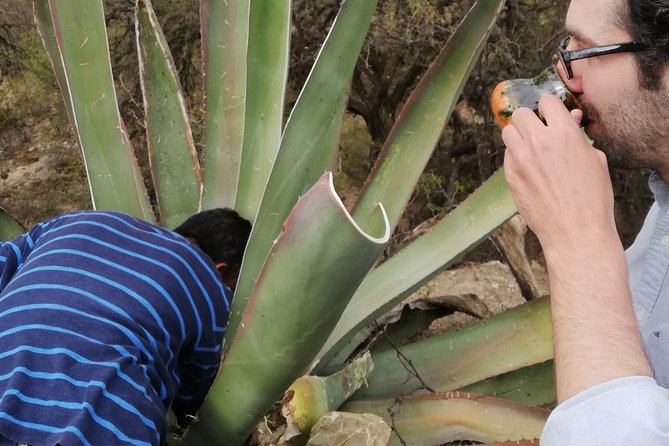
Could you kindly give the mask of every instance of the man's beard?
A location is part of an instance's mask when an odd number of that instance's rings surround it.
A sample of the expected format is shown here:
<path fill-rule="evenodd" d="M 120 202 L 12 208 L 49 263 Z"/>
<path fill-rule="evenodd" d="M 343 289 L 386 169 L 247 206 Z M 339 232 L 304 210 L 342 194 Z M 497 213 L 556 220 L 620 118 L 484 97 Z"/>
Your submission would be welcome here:
<path fill-rule="evenodd" d="M 606 153 L 610 166 L 629 168 L 651 168 L 666 171 L 665 164 L 669 165 L 669 97 L 665 88 L 654 92 L 639 88 L 627 92 L 615 102 L 606 106 L 604 111 L 600 111 L 590 103 L 581 99 L 581 104 L 587 121 L 595 123 L 596 128 L 590 136 L 594 141 L 594 146 Z"/>

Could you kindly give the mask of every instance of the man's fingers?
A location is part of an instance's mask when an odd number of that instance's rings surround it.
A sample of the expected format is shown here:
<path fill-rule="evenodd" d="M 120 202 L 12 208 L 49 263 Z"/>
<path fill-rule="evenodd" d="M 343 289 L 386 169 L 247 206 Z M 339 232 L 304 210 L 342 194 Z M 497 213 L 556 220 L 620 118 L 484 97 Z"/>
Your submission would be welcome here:
<path fill-rule="evenodd" d="M 509 148 L 513 149 L 523 143 L 523 138 L 519 132 L 517 128 L 515 123 L 513 123 L 508 125 L 502 129 L 502 138 L 508 150 Z"/>
<path fill-rule="evenodd" d="M 543 127 L 544 125 L 535 113 L 530 109 L 525 107 L 521 107 L 514 111 L 512 115 L 512 125 L 514 125 L 519 133 L 523 136 L 527 136 L 531 132 L 533 127 L 539 126 Z"/>
<path fill-rule="evenodd" d="M 576 124 L 580 126 L 583 116 L 583 111 L 579 109 L 574 109 L 569 112 L 576 123 Z"/>
<path fill-rule="evenodd" d="M 540 99 L 538 108 L 540 115 L 546 121 L 547 125 L 560 123 L 561 122 L 565 122 L 573 123 L 574 119 L 565 106 L 560 98 L 552 95 L 543 95 Z"/>

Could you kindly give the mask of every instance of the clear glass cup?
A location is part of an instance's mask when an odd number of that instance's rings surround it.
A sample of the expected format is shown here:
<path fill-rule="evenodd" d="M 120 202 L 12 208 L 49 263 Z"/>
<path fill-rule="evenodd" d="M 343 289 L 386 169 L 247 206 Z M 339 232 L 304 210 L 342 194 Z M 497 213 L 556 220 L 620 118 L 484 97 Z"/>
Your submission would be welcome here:
<path fill-rule="evenodd" d="M 538 109 L 539 99 L 546 94 L 551 94 L 560 98 L 569 110 L 582 109 L 580 104 L 575 96 L 566 86 L 556 71 L 555 66 L 550 66 L 532 79 L 518 79 L 503 81 L 496 86 L 491 96 L 491 104 L 493 116 L 501 129 L 510 123 L 512 112 L 521 107 L 527 107 L 535 111 L 539 116 Z M 585 116 L 581 123 L 585 124 Z"/>

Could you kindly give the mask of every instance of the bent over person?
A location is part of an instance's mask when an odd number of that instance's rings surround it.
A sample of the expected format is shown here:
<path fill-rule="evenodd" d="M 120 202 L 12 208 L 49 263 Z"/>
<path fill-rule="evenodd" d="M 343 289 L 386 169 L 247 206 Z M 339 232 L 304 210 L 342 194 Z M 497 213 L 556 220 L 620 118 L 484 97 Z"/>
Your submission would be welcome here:
<path fill-rule="evenodd" d="M 219 366 L 221 344 L 228 317 L 231 291 L 223 281 L 235 283 L 251 224 L 229 209 L 216 209 L 194 215 L 173 232 L 122 213 L 86 211 L 66 214 L 39 224 L 24 235 L 0 245 L 0 444 L 42 445 L 158 445 L 166 441 L 166 413 L 170 407 L 180 421 L 197 412 L 213 382 Z"/>

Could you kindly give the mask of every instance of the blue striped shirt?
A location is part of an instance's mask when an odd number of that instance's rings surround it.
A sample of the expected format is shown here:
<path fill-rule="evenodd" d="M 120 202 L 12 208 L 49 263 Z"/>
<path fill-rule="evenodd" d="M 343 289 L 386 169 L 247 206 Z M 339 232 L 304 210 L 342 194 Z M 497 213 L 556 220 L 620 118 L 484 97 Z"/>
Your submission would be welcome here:
<path fill-rule="evenodd" d="M 36 445 L 158 445 L 166 436 L 166 410 L 172 406 L 190 413 L 200 406 L 218 370 L 221 344 L 229 310 L 228 289 L 223 286 L 209 257 L 180 235 L 121 213 L 88 211 L 66 214 L 37 225 L 26 234 L 8 242 L 0 243 L 0 417 L 0 434 L 15 441 Z"/>

